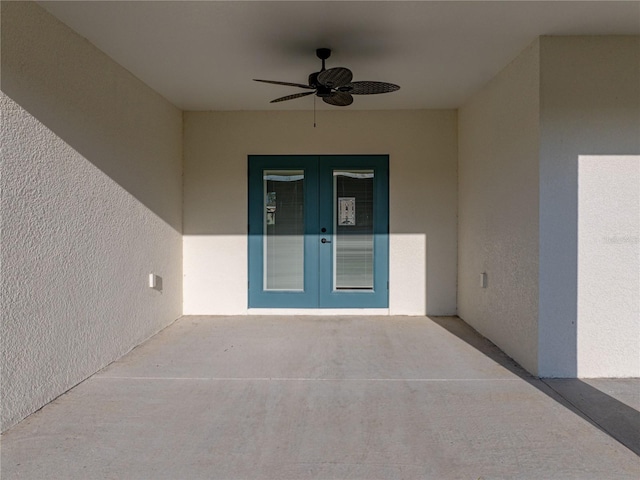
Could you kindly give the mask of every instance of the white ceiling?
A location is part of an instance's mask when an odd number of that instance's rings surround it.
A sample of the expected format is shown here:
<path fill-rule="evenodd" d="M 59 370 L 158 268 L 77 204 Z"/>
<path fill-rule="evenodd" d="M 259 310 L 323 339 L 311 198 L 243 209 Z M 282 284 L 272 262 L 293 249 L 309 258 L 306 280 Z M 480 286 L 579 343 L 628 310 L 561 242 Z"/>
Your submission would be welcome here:
<path fill-rule="evenodd" d="M 329 47 L 334 51 L 326 67 L 344 66 L 354 71 L 354 80 L 386 81 L 400 85 L 401 91 L 384 95 L 358 96 L 350 109 L 413 109 L 458 107 L 539 35 L 579 35 L 640 34 L 640 1 L 547 1 L 537 2 L 515 1 L 263 1 L 56 1 L 38 2 L 47 10 L 75 30 L 181 109 L 188 110 L 252 110 L 309 109 L 313 107 L 313 96 L 271 105 L 270 99 L 303 91 L 296 88 L 252 82 L 253 78 L 307 83 L 307 75 L 320 69 L 320 61 L 315 56 L 316 47 Z M 318 102 L 318 108 L 337 108 Z"/>

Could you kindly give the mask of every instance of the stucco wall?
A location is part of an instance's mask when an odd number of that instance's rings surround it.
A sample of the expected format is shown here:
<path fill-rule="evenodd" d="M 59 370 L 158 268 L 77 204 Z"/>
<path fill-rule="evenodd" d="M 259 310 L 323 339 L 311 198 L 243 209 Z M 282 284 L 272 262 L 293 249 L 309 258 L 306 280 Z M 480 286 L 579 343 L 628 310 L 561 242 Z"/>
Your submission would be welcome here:
<path fill-rule="evenodd" d="M 494 342 L 531 372 L 537 371 L 538 273 L 538 236 L 539 44 L 534 42 L 459 110 L 458 312 L 460 317 Z M 480 273 L 487 273 L 486 289 L 480 286 Z"/>
<path fill-rule="evenodd" d="M 184 279 L 185 289 L 184 314 L 244 314 L 247 310 L 247 155 L 255 154 L 390 154 L 390 314 L 453 314 L 456 310 L 456 196 L 457 120 L 455 111 L 341 111 L 321 110 L 317 116 L 317 128 L 313 128 L 313 112 L 185 112 Z"/>
<path fill-rule="evenodd" d="M 1 207 L 1 364 L 2 429 L 4 430 L 126 352 L 181 315 L 182 286 L 181 187 L 182 113 L 32 2 L 2 2 L 1 141 L 2 148 Z M 152 271 L 162 277 L 162 291 L 147 288 L 147 278 Z"/>
<path fill-rule="evenodd" d="M 583 312 L 587 323 L 591 316 L 585 309 L 578 316 L 578 167 L 580 155 L 640 155 L 640 37 L 605 37 L 542 37 L 540 41 L 540 124 L 540 275 L 539 370 L 541 376 L 565 377 L 602 375 L 604 371 L 593 368 L 595 359 L 587 360 L 580 351 L 583 347 L 578 342 Z M 629 371 L 624 358 L 637 353 L 637 349 L 620 356 L 617 366 L 610 365 L 607 375 L 618 375 Z M 606 351 L 619 348 L 621 344 L 615 342 L 599 347 Z M 599 328 L 607 329 L 607 319 L 603 318 Z"/>
<path fill-rule="evenodd" d="M 625 377 L 640 377 L 640 156 L 594 156 L 580 156 L 578 167 L 578 312 L 577 360 L 579 376 L 602 377 L 612 376 Z"/>

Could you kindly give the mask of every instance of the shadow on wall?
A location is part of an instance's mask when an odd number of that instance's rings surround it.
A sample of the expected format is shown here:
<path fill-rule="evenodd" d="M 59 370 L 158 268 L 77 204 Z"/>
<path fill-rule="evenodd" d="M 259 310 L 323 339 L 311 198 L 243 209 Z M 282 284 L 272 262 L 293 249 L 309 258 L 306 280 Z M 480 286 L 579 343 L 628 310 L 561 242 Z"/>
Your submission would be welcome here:
<path fill-rule="evenodd" d="M 91 44 L 32 2 L 2 2 L 1 29 L 2 91 L 80 154 L 107 175 L 179 233 L 182 228 L 182 163 L 182 112 L 175 107 Z"/>
<path fill-rule="evenodd" d="M 569 379 L 539 379 L 531 375 L 487 339 L 476 332 L 459 318 L 443 317 L 428 317 L 433 321 L 483 354 L 530 384 L 537 389 L 640 456 L 640 412 L 635 409 L 589 384 L 589 380 Z M 619 385 L 622 393 L 632 396 L 631 403 L 640 408 L 640 399 L 638 395 L 639 379 L 599 379 L 590 382 L 607 386 Z"/>
<path fill-rule="evenodd" d="M 628 376 L 632 355 L 627 347 L 614 346 L 611 341 L 620 333 L 629 338 L 632 333 L 625 327 L 610 328 L 611 323 L 622 317 L 607 316 L 606 325 L 593 308 L 596 302 L 606 309 L 617 301 L 618 292 L 611 295 L 604 291 L 595 291 L 584 296 L 585 288 L 591 288 L 605 278 L 606 268 L 594 255 L 612 258 L 610 264 L 624 265 L 624 257 L 616 255 L 622 245 L 594 244 L 597 237 L 626 235 L 624 226 L 617 231 L 603 231 L 609 220 L 619 219 L 623 208 L 609 208 L 623 199 L 620 190 L 601 188 L 609 179 L 596 175 L 590 193 L 608 200 L 593 210 L 585 209 L 584 196 L 590 161 L 583 158 L 591 156 L 596 163 L 609 162 L 610 156 L 638 155 L 640 151 L 638 132 L 640 127 L 640 37 L 636 36 L 547 36 L 540 39 L 539 171 L 540 269 L 539 372 L 547 377 L 590 376 Z M 616 167 L 601 165 L 607 177 L 617 176 Z M 631 310 L 626 311 L 627 318 L 636 319 Z M 634 354 L 636 373 L 638 353 L 637 345 Z M 585 256 L 585 239 L 591 251 Z M 592 213 L 594 222 L 583 222 Z M 582 278 L 587 266 L 590 278 Z M 623 355 L 613 358 L 616 353 L 624 351 Z M 592 355 L 598 350 L 605 355 Z M 613 277 L 611 285 L 620 281 Z M 632 294 L 638 299 L 638 289 Z"/>
<path fill-rule="evenodd" d="M 455 233 L 456 217 L 456 127 L 457 115 L 455 110 L 377 111 L 323 111 L 324 122 L 316 128 L 307 122 L 309 111 L 266 111 L 184 112 L 184 164 L 185 206 L 184 235 L 245 235 L 247 230 L 248 174 L 248 156 L 255 155 L 280 157 L 293 156 L 301 159 L 327 155 L 389 155 L 390 229 L 393 233 L 409 234 L 442 231 L 447 245 Z"/>

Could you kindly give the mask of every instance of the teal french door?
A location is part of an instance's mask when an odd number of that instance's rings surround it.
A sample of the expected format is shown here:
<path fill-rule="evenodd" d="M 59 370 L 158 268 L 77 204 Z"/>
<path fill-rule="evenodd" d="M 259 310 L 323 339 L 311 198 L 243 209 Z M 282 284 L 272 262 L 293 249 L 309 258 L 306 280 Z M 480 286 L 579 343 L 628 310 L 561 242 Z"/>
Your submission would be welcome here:
<path fill-rule="evenodd" d="M 249 156 L 249 308 L 388 308 L 388 201 L 388 155 L 259 156 Z"/>

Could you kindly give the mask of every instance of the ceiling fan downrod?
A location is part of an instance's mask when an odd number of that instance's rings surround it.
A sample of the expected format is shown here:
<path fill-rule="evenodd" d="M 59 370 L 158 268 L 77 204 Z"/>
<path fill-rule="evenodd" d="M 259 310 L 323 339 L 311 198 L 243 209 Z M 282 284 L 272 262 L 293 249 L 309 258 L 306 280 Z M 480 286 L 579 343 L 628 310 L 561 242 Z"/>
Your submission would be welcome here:
<path fill-rule="evenodd" d="M 325 62 L 331 55 L 331 50 L 327 48 L 319 48 L 315 50 L 317 56 L 322 62 L 322 66 L 320 71 L 316 72 L 310 74 L 308 78 L 308 84 L 312 87 L 318 89 L 318 93 L 320 97 L 327 96 L 331 93 L 331 88 L 328 89 L 320 83 L 319 83 L 317 79 L 319 74 L 326 71 Z"/>
<path fill-rule="evenodd" d="M 322 60 L 322 66 L 321 71 L 325 71 L 326 69 L 325 64 L 325 60 L 329 58 L 331 55 L 331 49 L 327 48 L 319 48 L 317 49 L 316 50 L 316 54 L 318 58 Z"/>

